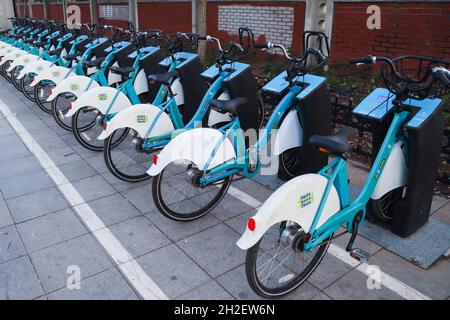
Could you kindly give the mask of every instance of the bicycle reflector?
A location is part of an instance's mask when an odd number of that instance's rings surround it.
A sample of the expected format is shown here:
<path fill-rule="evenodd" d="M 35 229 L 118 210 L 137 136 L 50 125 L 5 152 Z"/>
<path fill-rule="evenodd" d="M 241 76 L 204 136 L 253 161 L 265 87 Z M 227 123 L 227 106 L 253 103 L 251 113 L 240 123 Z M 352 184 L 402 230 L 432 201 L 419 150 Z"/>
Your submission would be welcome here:
<path fill-rule="evenodd" d="M 72 102 L 70 102 L 69 105 L 69 109 L 72 109 Z"/>
<path fill-rule="evenodd" d="M 256 221 L 252 218 L 251 217 L 248 221 L 248 228 L 250 231 L 254 231 L 256 228 Z"/>
<path fill-rule="evenodd" d="M 157 153 L 156 155 L 155 153 L 153 156 L 153 164 L 156 165 L 157 165 L 158 157 Z"/>
<path fill-rule="evenodd" d="M 103 122 L 102 126 L 105 131 L 107 128 L 107 123 L 105 122 Z"/>

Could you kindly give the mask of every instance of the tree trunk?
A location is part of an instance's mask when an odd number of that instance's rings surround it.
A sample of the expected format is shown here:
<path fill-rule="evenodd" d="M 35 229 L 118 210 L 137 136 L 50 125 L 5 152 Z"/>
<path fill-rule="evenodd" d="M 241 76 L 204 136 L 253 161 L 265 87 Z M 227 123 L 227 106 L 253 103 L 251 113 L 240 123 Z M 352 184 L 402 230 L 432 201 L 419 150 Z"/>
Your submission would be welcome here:
<path fill-rule="evenodd" d="M 197 12 L 192 14 L 195 14 L 197 18 L 197 33 L 203 36 L 207 35 L 206 34 L 206 26 L 207 0 L 193 0 L 196 1 L 196 8 Z M 203 40 L 199 44 L 198 53 L 201 60 L 204 61 L 206 56 L 206 44 Z"/>

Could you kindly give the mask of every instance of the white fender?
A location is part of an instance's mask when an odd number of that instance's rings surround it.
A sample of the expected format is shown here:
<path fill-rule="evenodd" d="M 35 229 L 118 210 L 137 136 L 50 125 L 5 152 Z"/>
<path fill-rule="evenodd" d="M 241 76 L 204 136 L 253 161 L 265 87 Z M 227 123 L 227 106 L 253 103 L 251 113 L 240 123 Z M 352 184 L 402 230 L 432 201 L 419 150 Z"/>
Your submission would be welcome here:
<path fill-rule="evenodd" d="M 120 74 L 112 73 L 114 72 L 109 72 L 108 75 L 108 83 L 110 86 L 121 81 L 122 79 L 121 75 Z M 116 62 L 112 65 L 114 66 L 118 66 L 118 63 Z"/>
<path fill-rule="evenodd" d="M 160 115 L 161 109 L 156 106 L 149 104 L 137 104 L 123 110 L 114 116 L 107 124 L 106 130 L 103 130 L 98 139 L 100 140 L 104 140 L 116 130 L 122 128 L 129 128 L 134 129 L 143 139 L 154 122 L 152 130 L 149 136 L 149 138 L 170 133 L 174 131 L 174 127 L 168 114 L 163 111 Z M 156 123 L 154 121 L 158 115 L 160 114 Z"/>
<path fill-rule="evenodd" d="M 34 86 L 38 84 L 40 81 L 45 80 L 50 80 L 54 83 L 57 84 L 61 82 L 67 77 L 75 76 L 76 74 L 75 73 L 71 71 L 71 69 L 66 67 L 53 65 L 37 75 L 33 80 L 30 86 Z"/>
<path fill-rule="evenodd" d="M 277 156 L 289 149 L 301 146 L 303 145 L 303 130 L 299 121 L 296 110 L 291 110 L 286 116 L 279 128 L 275 137 L 273 154 Z"/>
<path fill-rule="evenodd" d="M 178 106 L 184 105 L 185 102 L 184 97 L 184 91 L 183 87 L 179 78 L 176 78 L 171 85 L 171 89 L 175 96 L 175 102 L 176 102 Z"/>
<path fill-rule="evenodd" d="M 13 61 L 23 55 L 27 53 L 26 52 L 22 50 L 18 49 L 17 50 L 13 50 L 4 55 L 0 62 L 0 65 L 2 65 L 7 61 Z"/>
<path fill-rule="evenodd" d="M 210 127 L 216 124 L 226 122 L 230 122 L 231 118 L 228 114 L 224 114 L 213 110 L 211 110 L 209 115 L 208 122 L 208 126 Z M 224 92 L 216 99 L 221 100 L 230 100 L 230 95 L 226 92 Z"/>
<path fill-rule="evenodd" d="M 7 47 L 10 47 L 11 45 L 5 42 L 1 41 L 0 46 L 0 50 L 1 50 Z"/>
<path fill-rule="evenodd" d="M 76 112 L 84 107 L 92 107 L 97 109 L 103 114 L 105 114 L 108 108 L 115 98 L 114 103 L 110 109 L 110 113 L 118 112 L 132 105 L 130 101 L 125 94 L 121 92 L 114 88 L 108 87 L 96 87 L 85 92 L 79 96 L 77 100 L 72 103 L 72 108 L 67 112 L 65 116 L 72 117 Z M 115 97 L 117 93 L 117 97 Z"/>
<path fill-rule="evenodd" d="M 31 73 L 38 74 L 48 68 L 52 65 L 52 63 L 46 60 L 41 59 L 28 63 L 22 70 L 21 70 L 18 77 L 16 78 L 20 79 L 26 75 L 27 74 Z"/>
<path fill-rule="evenodd" d="M 19 50 L 18 48 L 11 46 L 7 47 L 6 47 L 0 50 L 0 57 L 2 57 L 6 55 L 11 52 L 18 50 Z"/>
<path fill-rule="evenodd" d="M 371 198 L 375 200 L 379 199 L 388 192 L 399 187 L 407 185 L 408 175 L 408 169 L 406 165 L 405 157 L 402 148 L 404 144 L 402 141 L 398 141 L 394 146 L 389 157 L 386 162 L 385 167 L 379 179 L 376 187 L 371 197 Z"/>
<path fill-rule="evenodd" d="M 223 138 L 223 133 L 218 130 L 207 128 L 198 128 L 186 131 L 178 135 L 169 142 L 158 155 L 156 164 L 153 164 L 147 173 L 152 176 L 159 174 L 168 164 L 175 161 L 184 160 L 192 161 L 200 170 L 204 170 L 213 151 Z M 207 169 L 213 168 L 223 163 L 236 157 L 234 147 L 229 139 L 225 137 L 225 140 L 221 143 Z"/>
<path fill-rule="evenodd" d="M 70 93 L 77 97 L 78 97 L 85 92 L 90 89 L 96 88 L 100 86 L 97 82 L 86 76 L 74 75 L 63 80 L 53 89 L 51 94 L 46 101 L 51 101 L 56 98 L 59 94 L 64 93 Z"/>
<path fill-rule="evenodd" d="M 139 95 L 149 90 L 148 86 L 148 82 L 146 74 L 143 68 L 138 73 L 135 79 L 133 84 L 136 94 Z"/>
<path fill-rule="evenodd" d="M 22 55 L 18 58 L 13 61 L 8 70 L 8 72 L 12 71 L 15 67 L 20 66 L 24 66 L 34 61 L 38 60 L 38 56 L 31 54 L 24 54 L 26 55 Z"/>
<path fill-rule="evenodd" d="M 295 178 L 285 183 L 272 194 L 259 209 L 256 215 L 252 217 L 255 222 L 255 228 L 252 232 L 247 226 L 244 233 L 236 244 L 241 249 L 246 250 L 250 248 L 258 242 L 270 227 L 283 221 L 293 221 L 300 225 L 305 232 L 309 232 L 312 223 L 320 203 L 322 196 L 327 185 L 328 179 L 318 174 L 306 174 Z M 336 188 L 332 186 L 318 223 L 316 228 L 318 228 L 328 220 L 332 216 L 340 210 L 340 200 Z"/>

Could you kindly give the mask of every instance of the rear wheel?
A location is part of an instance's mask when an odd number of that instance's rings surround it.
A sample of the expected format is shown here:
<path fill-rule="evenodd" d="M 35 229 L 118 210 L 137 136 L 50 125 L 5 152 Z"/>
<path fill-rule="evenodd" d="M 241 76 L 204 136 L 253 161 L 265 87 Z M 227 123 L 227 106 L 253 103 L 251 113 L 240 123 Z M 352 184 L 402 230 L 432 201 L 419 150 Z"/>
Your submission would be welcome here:
<path fill-rule="evenodd" d="M 2 66 L 2 71 L 5 78 L 8 82 L 12 83 L 12 72 L 6 71 L 8 70 L 10 66 L 12 61 L 10 60 L 6 61 L 5 62 Z"/>
<path fill-rule="evenodd" d="M 19 76 L 21 68 L 20 66 L 16 66 L 12 71 L 11 73 L 11 77 L 13 85 L 15 86 L 17 90 L 22 91 L 22 89 L 20 79 L 16 78 Z"/>
<path fill-rule="evenodd" d="M 123 129 L 117 129 L 104 141 L 104 157 L 106 165 L 112 174 L 119 179 L 128 182 L 139 182 L 149 179 L 150 177 L 146 172 L 151 165 L 153 155 L 156 150 L 153 150 L 148 152 L 140 150 L 140 146 L 143 142 L 136 131 L 132 129 L 128 129 L 128 134 L 123 139 L 119 139 L 123 134 Z"/>
<path fill-rule="evenodd" d="M 44 84 L 42 80 L 39 83 L 34 86 L 34 95 L 35 101 L 41 110 L 49 114 L 53 113 L 52 112 L 51 107 L 51 102 L 46 101 L 51 94 L 51 90 L 56 86 L 52 83 L 53 84 Z"/>
<path fill-rule="evenodd" d="M 392 220 L 394 212 L 394 206 L 397 202 L 403 198 L 404 194 L 404 187 L 400 187 L 390 191 L 377 200 L 371 199 L 368 204 L 371 212 L 375 215 L 375 217 L 384 222 L 388 222 Z"/>
<path fill-rule="evenodd" d="M 305 282 L 314 271 L 320 263 L 325 255 L 330 244 L 329 240 L 307 253 L 301 249 L 301 243 L 304 233 L 300 226 L 294 222 L 287 221 L 283 221 L 272 226 L 255 245 L 247 251 L 245 266 L 247 279 L 252 290 L 260 296 L 264 298 L 279 298 L 292 292 Z"/>
<path fill-rule="evenodd" d="M 26 98 L 33 102 L 36 102 L 34 95 L 34 87 L 31 87 L 30 85 L 33 81 L 33 77 L 29 76 L 29 74 L 27 74 L 23 76 L 20 81 L 21 86 L 21 90 L 24 94 Z"/>
<path fill-rule="evenodd" d="M 64 116 L 70 109 L 70 104 L 76 100 L 76 96 L 71 94 L 66 93 L 62 93 L 57 96 L 51 103 L 51 108 L 53 117 L 58 125 L 65 130 L 70 131 L 72 130 L 72 119 L 69 117 Z M 93 125 L 93 121 L 91 124 L 88 123 L 88 125 Z"/>
<path fill-rule="evenodd" d="M 200 218 L 213 210 L 220 202 L 226 194 L 232 180 L 232 176 L 229 176 L 213 184 L 205 186 L 198 186 L 197 182 L 201 175 L 201 173 L 191 161 L 180 160 L 169 164 L 161 173 L 153 178 L 152 183 L 152 190 L 153 200 L 157 208 L 163 215 L 170 219 L 178 221 L 191 221 Z"/>

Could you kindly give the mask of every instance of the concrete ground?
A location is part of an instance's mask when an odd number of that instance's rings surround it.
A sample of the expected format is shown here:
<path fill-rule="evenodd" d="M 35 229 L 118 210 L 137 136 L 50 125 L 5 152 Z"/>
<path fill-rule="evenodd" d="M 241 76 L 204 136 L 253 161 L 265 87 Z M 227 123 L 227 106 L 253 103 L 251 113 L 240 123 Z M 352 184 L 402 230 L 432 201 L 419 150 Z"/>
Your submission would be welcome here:
<path fill-rule="evenodd" d="M 236 192 L 227 196 L 213 213 L 195 222 L 181 223 L 168 220 L 155 210 L 149 183 L 129 184 L 115 179 L 105 167 L 102 154 L 88 151 L 79 146 L 71 134 L 59 128 L 50 115 L 44 113 L 11 85 L 0 79 L 0 100 L 14 113 L 7 118 L 0 113 L 0 299 L 136 299 L 158 297 L 173 299 L 258 299 L 248 286 L 244 271 L 245 253 L 234 244 L 243 230 L 247 220 L 256 210 L 251 206 L 263 201 L 271 194 L 270 190 L 251 180 L 241 180 L 233 184 Z M 367 264 L 378 266 L 384 275 L 381 288 L 368 288 L 368 266 L 358 264 L 339 249 L 345 247 L 349 235 L 342 235 L 333 242 L 335 246 L 309 280 L 286 299 L 392 299 L 415 298 L 450 299 L 450 258 L 441 257 L 429 270 L 423 270 L 370 241 L 360 236 L 355 244 L 372 255 Z M 450 224 L 450 201 L 439 197 L 433 203 L 434 216 Z M 16 119 L 33 138 L 25 143 L 10 123 Z M 354 180 L 361 179 L 362 174 L 357 168 L 350 168 L 350 174 Z M 42 154 L 47 156 L 56 167 L 42 165 Z M 67 285 L 79 275 L 81 282 L 75 281 L 75 289 L 69 289 Z M 40 153 L 34 145 L 39 145 L 45 153 Z M 251 197 L 242 197 L 241 190 Z M 60 181 L 54 177 L 67 178 Z"/>

